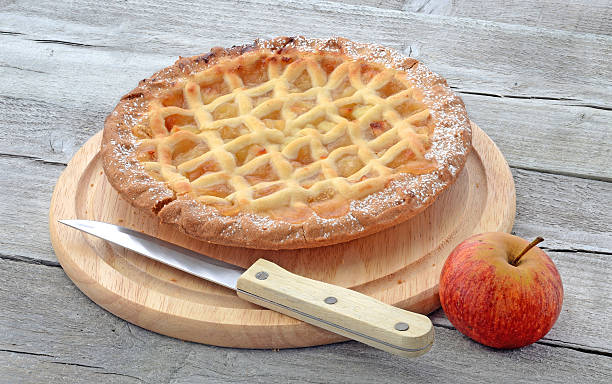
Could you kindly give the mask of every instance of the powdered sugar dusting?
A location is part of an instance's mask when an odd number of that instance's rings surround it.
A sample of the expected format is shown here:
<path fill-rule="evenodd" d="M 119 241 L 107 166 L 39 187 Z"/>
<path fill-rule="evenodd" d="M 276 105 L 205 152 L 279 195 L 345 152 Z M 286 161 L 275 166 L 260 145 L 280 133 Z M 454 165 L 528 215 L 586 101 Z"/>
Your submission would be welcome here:
<path fill-rule="evenodd" d="M 110 139 L 109 142 L 112 153 L 112 159 L 118 165 L 113 168 L 114 172 L 114 176 L 121 184 L 130 186 L 132 200 L 136 200 L 144 194 L 147 199 L 159 202 L 166 200 L 174 194 L 164 183 L 148 177 L 143 165 L 136 159 L 135 152 L 138 143 L 132 132 L 133 128 L 147 119 L 145 103 L 140 96 L 123 102 L 123 114 L 121 114 L 116 110 L 111 114 L 116 118 L 121 118 L 117 123 L 122 128 L 117 130 L 117 139 Z"/>

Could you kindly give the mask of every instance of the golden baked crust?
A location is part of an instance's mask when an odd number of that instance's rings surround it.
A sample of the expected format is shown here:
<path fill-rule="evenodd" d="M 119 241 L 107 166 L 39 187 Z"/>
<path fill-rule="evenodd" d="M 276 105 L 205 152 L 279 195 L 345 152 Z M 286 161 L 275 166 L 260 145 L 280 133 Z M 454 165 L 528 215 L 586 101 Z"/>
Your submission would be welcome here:
<path fill-rule="evenodd" d="M 453 183 L 464 164 L 471 145 L 471 130 L 463 102 L 449 88 L 443 79 L 415 60 L 379 46 L 355 43 L 341 38 L 325 40 L 284 37 L 228 49 L 215 48 L 208 54 L 180 59 L 173 65 L 140 82 L 139 86 L 124 97 L 106 120 L 102 148 L 104 170 L 110 183 L 135 206 L 150 210 L 164 222 L 176 224 L 183 232 L 198 239 L 224 245 L 269 249 L 286 249 L 321 246 L 350 240 L 373 233 L 412 217 L 430 205 L 443 190 Z"/>

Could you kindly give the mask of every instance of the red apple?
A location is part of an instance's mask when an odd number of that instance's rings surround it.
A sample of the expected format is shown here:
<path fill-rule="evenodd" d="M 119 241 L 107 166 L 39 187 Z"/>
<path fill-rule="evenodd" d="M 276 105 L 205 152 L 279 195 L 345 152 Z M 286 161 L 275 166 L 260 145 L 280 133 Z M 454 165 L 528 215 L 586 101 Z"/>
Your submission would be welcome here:
<path fill-rule="evenodd" d="M 539 237 L 531 243 L 519 237 L 504 233 L 483 233 L 468 238 L 455 248 L 446 261 L 441 273 L 439 293 L 442 307 L 451 323 L 461 332 L 479 343 L 496 348 L 518 348 L 533 343 L 543 337 L 553 326 L 561 310 L 563 298 L 563 289 L 560 276 L 554 264 L 547 254 L 535 245 L 544 240 Z"/>

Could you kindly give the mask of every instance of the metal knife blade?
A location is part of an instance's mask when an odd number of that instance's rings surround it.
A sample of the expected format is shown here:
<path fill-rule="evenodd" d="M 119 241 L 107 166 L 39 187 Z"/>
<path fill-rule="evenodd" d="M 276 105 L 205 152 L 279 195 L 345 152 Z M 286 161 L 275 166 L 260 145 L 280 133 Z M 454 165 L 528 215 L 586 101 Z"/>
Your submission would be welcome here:
<path fill-rule="evenodd" d="M 59 220 L 61 223 L 121 246 L 147 257 L 172 267 L 231 289 L 236 290 L 238 278 L 247 270 L 239 267 L 204 255 L 131 229 L 107 223 L 87 220 Z"/>

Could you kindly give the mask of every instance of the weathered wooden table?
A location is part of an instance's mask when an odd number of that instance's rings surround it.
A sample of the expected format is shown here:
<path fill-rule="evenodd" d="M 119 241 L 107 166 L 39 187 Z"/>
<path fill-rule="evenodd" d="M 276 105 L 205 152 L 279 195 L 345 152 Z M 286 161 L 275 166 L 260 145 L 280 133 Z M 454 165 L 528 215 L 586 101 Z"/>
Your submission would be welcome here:
<path fill-rule="evenodd" d="M 87 0 L 69 2 L 0 0 L 0 193 L 0 382 L 220 383 L 225 382 L 305 383 L 440 382 L 612 382 L 612 83 L 612 4 L 609 0 L 520 2 L 516 1 L 423 0 L 253 1 L 165 1 L 143 0 L 106 2 Z M 501 352 L 474 343 L 455 330 L 440 310 L 431 316 L 436 326 L 436 342 L 430 354 L 410 361 L 352 342 L 321 347 L 275 351 L 227 349 L 185 342 L 148 332 L 113 316 L 91 302 L 68 279 L 57 262 L 48 238 L 47 213 L 53 185 L 73 154 L 88 138 L 101 129 L 105 117 L 120 97 L 156 70 L 171 64 L 177 56 L 198 54 L 211 48 L 247 42 L 255 38 L 300 34 L 317 37 L 336 35 L 390 46 L 421 60 L 446 77 L 455 90 L 462 95 L 471 116 L 496 142 L 511 165 L 517 188 L 517 214 L 514 232 L 523 237 L 545 236 L 544 245 L 560 270 L 565 288 L 565 302 L 559 321 L 545 338 L 527 348 Z"/>

